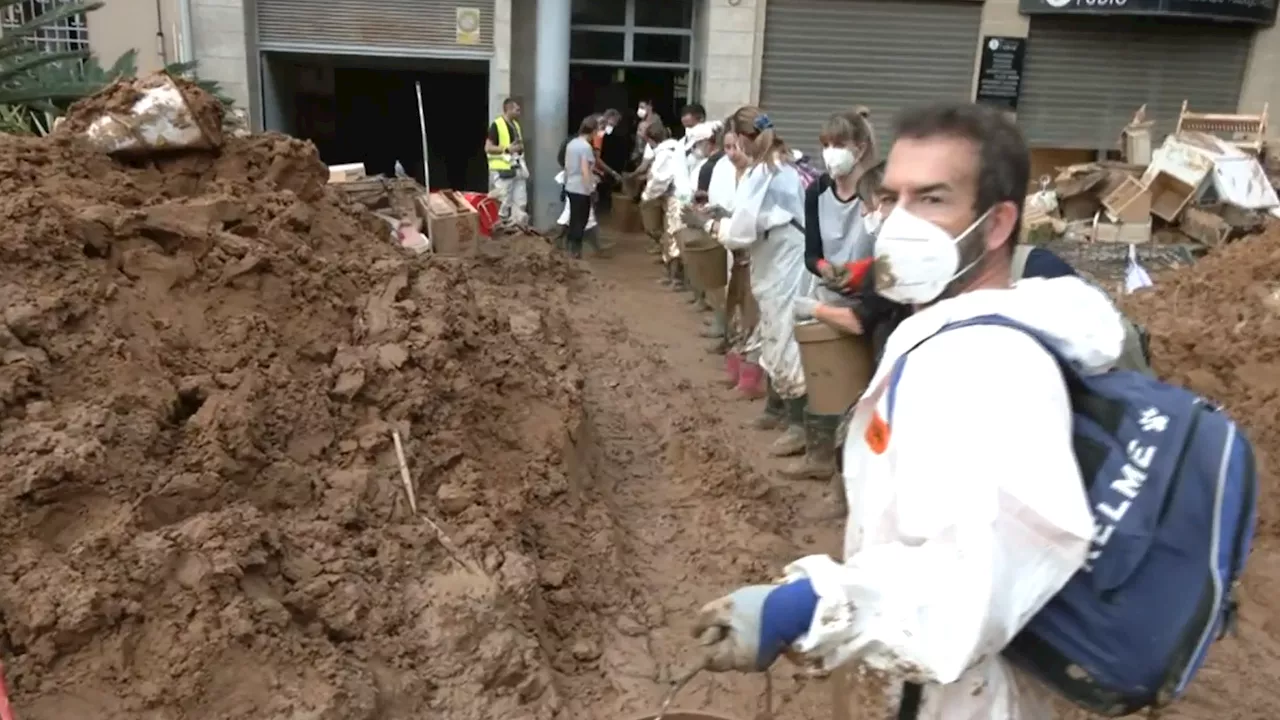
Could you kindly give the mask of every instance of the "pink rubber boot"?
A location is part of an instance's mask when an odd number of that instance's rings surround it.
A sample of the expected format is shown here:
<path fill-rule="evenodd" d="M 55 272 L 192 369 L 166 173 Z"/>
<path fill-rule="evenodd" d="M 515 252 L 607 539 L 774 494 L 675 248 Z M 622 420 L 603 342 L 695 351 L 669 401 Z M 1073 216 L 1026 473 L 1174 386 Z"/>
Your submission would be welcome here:
<path fill-rule="evenodd" d="M 725 355 L 726 386 L 732 388 L 737 386 L 740 380 L 743 364 L 743 358 L 739 353 L 727 352 Z"/>
<path fill-rule="evenodd" d="M 744 398 L 753 400 L 764 397 L 767 391 L 766 386 L 766 374 L 762 367 L 758 364 L 750 362 L 743 362 L 739 382 L 736 389 Z"/>

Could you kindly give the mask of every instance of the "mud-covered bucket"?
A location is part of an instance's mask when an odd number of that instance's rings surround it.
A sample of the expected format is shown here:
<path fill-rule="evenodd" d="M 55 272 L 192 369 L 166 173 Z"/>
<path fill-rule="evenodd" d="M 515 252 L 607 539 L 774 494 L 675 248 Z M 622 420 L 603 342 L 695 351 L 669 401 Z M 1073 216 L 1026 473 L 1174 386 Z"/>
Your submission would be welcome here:
<path fill-rule="evenodd" d="M 665 197 L 659 197 L 640 202 L 639 211 L 644 232 L 656 240 L 663 235 L 665 227 Z"/>
<path fill-rule="evenodd" d="M 873 362 L 871 347 L 868 338 L 843 331 L 817 320 L 796 324 L 794 334 L 798 343 L 808 396 L 809 407 L 813 413 L 823 415 L 840 415 L 856 402 L 865 390 L 872 376 Z"/>
<path fill-rule="evenodd" d="M 625 233 L 639 232 L 641 228 L 636 203 L 632 196 L 622 193 L 613 193 L 610 208 L 610 224 L 615 230 Z"/>
<path fill-rule="evenodd" d="M 103 108 L 82 133 L 85 139 L 103 152 L 118 155 L 145 155 L 157 152 L 181 150 L 206 150 L 221 147 L 223 138 L 220 126 L 210 126 L 200 109 L 193 106 L 190 99 L 174 78 L 162 72 L 137 81 L 121 81 L 130 84 L 116 95 L 127 103 L 127 107 Z"/>
<path fill-rule="evenodd" d="M 694 228 L 685 228 L 677 232 L 677 242 L 681 245 L 686 274 L 694 289 L 703 292 L 717 290 L 728 285 L 728 261 L 726 249 L 712 238 L 703 230 Z"/>

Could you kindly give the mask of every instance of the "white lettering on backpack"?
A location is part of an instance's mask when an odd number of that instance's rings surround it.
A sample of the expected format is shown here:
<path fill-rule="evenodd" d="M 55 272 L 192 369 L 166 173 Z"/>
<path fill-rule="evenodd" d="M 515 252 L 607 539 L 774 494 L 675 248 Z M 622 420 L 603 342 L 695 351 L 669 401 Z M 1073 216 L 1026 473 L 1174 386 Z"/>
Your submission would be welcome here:
<path fill-rule="evenodd" d="M 1095 531 L 1091 541 L 1091 547 L 1083 567 L 1085 572 L 1092 572 L 1094 564 L 1102 555 L 1117 526 L 1125 516 L 1143 488 L 1157 449 L 1154 444 L 1147 444 L 1139 439 L 1129 440 L 1126 449 L 1127 461 L 1120 469 L 1119 476 L 1108 484 L 1109 496 L 1094 505 Z M 1170 419 L 1157 408 L 1151 407 L 1141 413 L 1138 420 L 1139 427 L 1145 435 L 1159 435 L 1167 430 Z"/>

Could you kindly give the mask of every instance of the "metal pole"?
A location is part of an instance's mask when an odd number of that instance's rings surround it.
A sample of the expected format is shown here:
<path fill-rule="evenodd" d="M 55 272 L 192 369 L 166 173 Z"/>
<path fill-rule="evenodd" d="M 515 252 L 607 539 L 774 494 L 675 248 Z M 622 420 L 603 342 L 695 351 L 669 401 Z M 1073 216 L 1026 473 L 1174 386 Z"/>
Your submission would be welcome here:
<path fill-rule="evenodd" d="M 537 0 L 536 19 L 537 30 L 532 128 L 532 161 L 529 166 L 530 178 L 530 213 L 535 227 L 544 228 L 551 226 L 560 213 L 559 187 L 554 178 L 559 169 L 556 159 L 558 148 L 568 135 L 568 113 L 571 0 Z M 526 158 L 530 155 L 526 147 Z"/>
<path fill-rule="evenodd" d="M 419 117 L 423 159 L 423 184 L 425 189 L 430 193 L 428 151 L 427 136 L 425 126 L 424 108 L 421 84 L 419 80 L 415 85 L 417 97 L 418 117 Z"/>

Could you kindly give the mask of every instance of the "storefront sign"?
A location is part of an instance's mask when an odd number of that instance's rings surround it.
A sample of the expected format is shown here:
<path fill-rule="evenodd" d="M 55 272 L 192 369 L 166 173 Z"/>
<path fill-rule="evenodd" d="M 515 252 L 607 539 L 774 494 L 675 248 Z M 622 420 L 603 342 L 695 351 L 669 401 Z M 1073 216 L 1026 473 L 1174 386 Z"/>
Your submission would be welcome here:
<path fill-rule="evenodd" d="M 981 60 L 975 101 L 981 103 L 993 105 L 1016 112 L 1020 93 L 1021 82 L 1026 52 L 1026 39 L 1018 37 L 986 36 L 983 40 Z"/>
<path fill-rule="evenodd" d="M 1023 14 L 1070 14 L 1162 16 L 1196 18 L 1212 20 L 1244 22 L 1253 24 L 1274 25 L 1277 13 L 1277 0 L 1019 0 L 1019 11 Z"/>

